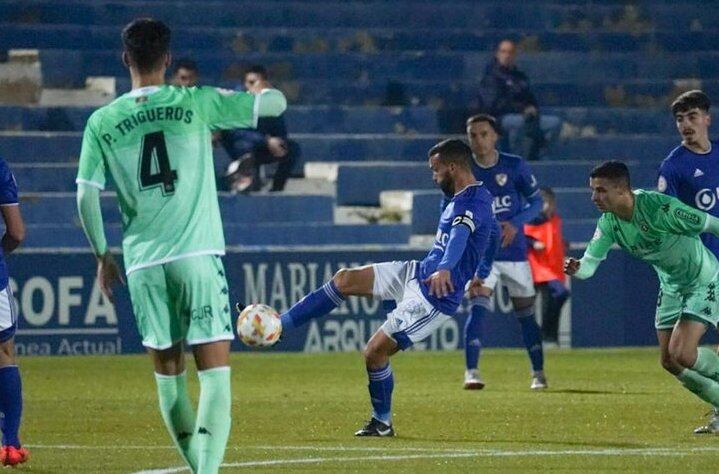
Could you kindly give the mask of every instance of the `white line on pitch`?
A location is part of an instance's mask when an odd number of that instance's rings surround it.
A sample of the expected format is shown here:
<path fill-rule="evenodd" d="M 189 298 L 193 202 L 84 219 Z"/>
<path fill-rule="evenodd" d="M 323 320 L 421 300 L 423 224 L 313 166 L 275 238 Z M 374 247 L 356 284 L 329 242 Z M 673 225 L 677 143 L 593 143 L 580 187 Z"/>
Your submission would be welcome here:
<path fill-rule="evenodd" d="M 651 455 L 658 456 L 684 456 L 699 452 L 719 452 L 719 448 L 708 447 L 704 448 L 679 449 L 673 448 L 639 448 L 617 449 L 587 450 L 546 450 L 524 451 L 484 450 L 472 452 L 467 452 L 427 454 L 350 457 L 316 458 L 254 461 L 221 464 L 221 467 L 249 467 L 283 465 L 300 464 L 317 464 L 331 462 L 384 461 L 399 461 L 421 459 L 439 459 L 485 457 L 562 456 L 613 456 L 620 455 L 643 456 Z M 171 468 L 139 471 L 132 474 L 171 474 L 190 470 L 185 467 L 175 467 Z"/>
<path fill-rule="evenodd" d="M 226 450 L 233 450 L 238 451 L 243 450 L 272 451 L 278 450 L 293 451 L 317 451 L 340 452 L 345 451 L 350 452 L 354 451 L 365 452 L 377 451 L 388 452 L 396 451 L 397 452 L 436 452 L 459 453 L 475 453 L 477 450 L 469 449 L 425 447 L 389 447 L 329 446 L 243 446 L 228 446 Z M 37 444 L 26 444 L 27 448 L 38 449 L 79 450 L 176 450 L 174 446 L 162 446 L 118 445 L 114 446 L 108 445 L 104 446 L 82 445 L 59 445 Z"/>

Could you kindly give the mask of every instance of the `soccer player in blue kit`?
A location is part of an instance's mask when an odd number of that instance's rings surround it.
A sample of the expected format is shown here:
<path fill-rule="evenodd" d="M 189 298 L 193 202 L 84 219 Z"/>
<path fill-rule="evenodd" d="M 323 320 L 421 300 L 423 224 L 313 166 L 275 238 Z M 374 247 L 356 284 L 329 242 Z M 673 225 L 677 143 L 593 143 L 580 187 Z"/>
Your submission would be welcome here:
<path fill-rule="evenodd" d="M 389 360 L 392 355 L 426 338 L 455 314 L 463 297 L 465 286 L 475 275 L 482 280 L 488 276 L 499 239 L 499 228 L 492 212 L 492 195 L 475 179 L 471 169 L 471 149 L 460 140 L 451 139 L 440 142 L 429 151 L 429 163 L 433 179 L 445 194 L 452 197 L 441 215 L 434 245 L 424 260 L 385 262 L 356 268 L 339 270 L 332 279 L 320 288 L 309 294 L 281 315 L 282 333 L 306 323 L 311 319 L 326 315 L 343 303 L 349 295 L 372 297 L 383 300 L 395 300 L 398 307 L 387 315 L 387 320 L 373 335 L 365 348 L 364 355 L 369 382 L 368 389 L 373 410 L 370 421 L 354 434 L 358 436 L 394 436 L 391 418 L 391 399 L 394 386 L 393 372 Z"/>
<path fill-rule="evenodd" d="M 464 389 L 481 389 L 485 385 L 480 376 L 478 369 L 485 311 L 494 309 L 492 295 L 500 277 L 503 285 L 507 287 L 514 311 L 521 328 L 522 337 L 530 359 L 532 371 L 530 389 L 535 390 L 544 389 L 548 387 L 543 368 L 544 361 L 541 332 L 534 315 L 535 290 L 527 255 L 527 242 L 523 230 L 523 225 L 539 215 L 543 203 L 537 181 L 526 162 L 520 156 L 499 152 L 495 147 L 500 135 L 499 127 L 494 117 L 480 113 L 467 119 L 467 135 L 473 154 L 472 170 L 476 179 L 484 185 L 494 197 L 493 202 L 494 213 L 501 227 L 501 246 L 489 276 L 484 282 L 474 277 L 468 289 L 471 309 L 465 327 L 465 346 L 466 366 L 464 382 Z"/>
<path fill-rule="evenodd" d="M 1 241 L 2 251 L 0 251 L 0 405 L 2 433 L 2 444 L 0 448 L 0 466 L 5 465 L 14 466 L 29 460 L 29 451 L 20 444 L 19 431 L 22 412 L 22 388 L 20 372 L 15 359 L 14 337 L 17 327 L 17 308 L 9 284 L 9 278 L 4 256 L 17 248 L 25 237 L 25 226 L 19 208 L 17 186 L 14 177 L 5 161 L 0 158 L 0 212 L 5 225 L 5 232 Z"/>
<path fill-rule="evenodd" d="M 671 105 L 671 111 L 682 140 L 681 144 L 672 150 L 660 166 L 657 188 L 661 192 L 676 197 L 684 203 L 710 214 L 715 217 L 719 216 L 719 143 L 710 140 L 708 130 L 711 123 L 710 109 L 711 103 L 707 95 L 699 90 L 692 90 L 679 95 Z M 719 433 L 719 407 L 715 407 L 709 423 L 694 430 L 695 434 Z M 704 245 L 719 259 L 719 237 L 709 233 L 705 233 L 700 236 Z M 660 338 L 660 343 L 667 343 L 672 331 L 662 331 L 667 334 Z"/>

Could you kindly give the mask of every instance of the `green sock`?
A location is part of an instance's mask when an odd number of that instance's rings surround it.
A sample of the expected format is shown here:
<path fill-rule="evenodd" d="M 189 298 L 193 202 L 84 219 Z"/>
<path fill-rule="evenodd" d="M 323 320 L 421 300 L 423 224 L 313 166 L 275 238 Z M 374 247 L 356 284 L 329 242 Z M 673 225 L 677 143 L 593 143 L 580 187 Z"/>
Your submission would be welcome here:
<path fill-rule="evenodd" d="M 697 349 L 697 358 L 695 363 L 691 369 L 707 377 L 719 382 L 719 355 L 711 349 L 703 347 Z"/>
<path fill-rule="evenodd" d="M 698 397 L 716 407 L 719 406 L 719 383 L 691 369 L 683 369 L 681 373 L 676 376 L 683 384 L 686 388 L 697 395 Z"/>
<path fill-rule="evenodd" d="M 201 390 L 198 408 L 198 413 L 192 443 L 198 459 L 197 474 L 213 474 L 218 472 L 223 459 L 231 425 L 231 394 L 230 367 L 219 367 L 198 372 Z"/>
<path fill-rule="evenodd" d="M 160 408 L 164 422 L 173 440 L 181 455 L 194 472 L 197 466 L 197 454 L 192 452 L 190 446 L 195 424 L 195 413 L 188 394 L 186 373 L 184 371 L 181 375 L 173 376 L 155 374 Z"/>

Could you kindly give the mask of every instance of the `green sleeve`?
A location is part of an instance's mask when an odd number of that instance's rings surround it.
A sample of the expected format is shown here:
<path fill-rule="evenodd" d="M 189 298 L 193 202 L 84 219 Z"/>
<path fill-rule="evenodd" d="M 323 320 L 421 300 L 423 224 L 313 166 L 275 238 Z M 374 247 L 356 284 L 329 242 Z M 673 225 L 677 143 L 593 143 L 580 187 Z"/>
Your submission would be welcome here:
<path fill-rule="evenodd" d="M 286 99 L 280 91 L 273 89 L 265 89 L 258 95 L 210 87 L 190 88 L 200 118 L 212 129 L 252 128 L 256 128 L 258 116 L 279 116 L 286 108 Z"/>
<path fill-rule="evenodd" d="M 614 243 L 614 239 L 609 225 L 603 216 L 599 220 L 593 237 L 580 261 L 580 266 L 579 270 L 574 276 L 575 278 L 582 279 L 590 278 L 595 272 L 599 265 L 606 257 L 609 251 Z"/>
<path fill-rule="evenodd" d="M 92 115 L 87 123 L 84 132 L 79 161 L 78 172 L 76 180 L 78 184 L 83 183 L 94 187 L 103 190 L 106 183 L 106 173 L 104 156 L 99 139 L 99 135 L 96 130 L 96 125 L 98 121 L 97 115 Z"/>
<path fill-rule="evenodd" d="M 96 256 L 104 255 L 107 250 L 107 244 L 103 225 L 103 221 L 100 204 L 100 191 L 97 187 L 83 183 L 79 183 L 77 191 L 77 205 L 81 223 Z"/>
<path fill-rule="evenodd" d="M 656 213 L 657 217 L 656 222 L 656 226 L 661 230 L 675 234 L 692 236 L 697 235 L 705 231 L 708 214 L 685 204 L 676 198 L 656 193 L 658 195 L 653 197 L 659 200 L 659 209 Z"/>
<path fill-rule="evenodd" d="M 711 233 L 719 237 L 719 219 L 711 215 L 707 214 L 707 216 L 704 228 L 704 232 Z"/>

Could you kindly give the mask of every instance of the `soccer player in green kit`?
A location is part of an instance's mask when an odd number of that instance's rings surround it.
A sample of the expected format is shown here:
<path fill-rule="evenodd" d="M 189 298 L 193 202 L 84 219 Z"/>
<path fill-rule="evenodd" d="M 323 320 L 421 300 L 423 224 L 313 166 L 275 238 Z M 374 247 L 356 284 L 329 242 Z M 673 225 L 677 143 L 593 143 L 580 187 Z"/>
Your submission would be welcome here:
<path fill-rule="evenodd" d="M 112 299 L 112 285 L 122 281 L 120 271 L 107 248 L 100 207 L 100 191 L 104 189 L 107 175 L 111 176 L 116 188 L 123 225 L 123 255 L 133 310 L 142 340 L 154 364 L 160 409 L 170 435 L 188 465 L 196 473 L 216 473 L 222 461 L 230 430 L 231 414 L 229 351 L 233 334 L 227 284 L 220 256 L 226 251 L 215 183 L 210 130 L 221 128 L 254 127 L 259 116 L 278 116 L 286 109 L 286 100 L 282 93 L 262 83 L 253 93 L 238 93 L 207 87 L 178 87 L 165 85 L 164 76 L 171 59 L 169 50 L 170 30 L 160 21 L 144 18 L 131 22 L 122 31 L 123 61 L 130 70 L 133 90 L 94 112 L 86 125 L 79 163 L 77 201 L 81 221 L 97 259 L 97 278 L 101 290 Z M 185 342 L 192 348 L 200 383 L 200 397 L 196 414 L 187 392 L 183 346 Z"/>
<path fill-rule="evenodd" d="M 719 264 L 716 258 L 703 244 L 699 237 L 703 231 L 719 236 L 719 219 L 682 203 L 678 199 L 653 191 L 631 190 L 628 168 L 622 162 L 610 161 L 597 166 L 589 176 L 593 202 L 603 214 L 599 220 L 595 233 L 580 261 L 570 257 L 565 264 L 565 272 L 581 280 L 591 277 L 614 243 L 634 256 L 652 265 L 657 273 L 660 283 L 655 323 L 661 354 L 661 364 L 689 390 L 713 406 L 719 406 L 719 357 L 712 349 L 698 347 L 699 341 L 710 326 L 716 328 L 719 317 L 719 298 L 717 281 Z"/>

